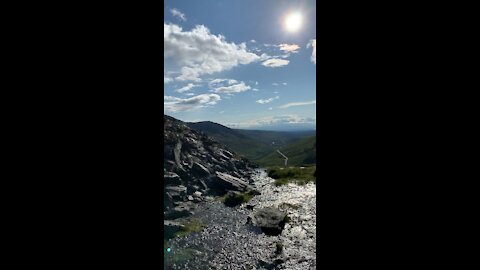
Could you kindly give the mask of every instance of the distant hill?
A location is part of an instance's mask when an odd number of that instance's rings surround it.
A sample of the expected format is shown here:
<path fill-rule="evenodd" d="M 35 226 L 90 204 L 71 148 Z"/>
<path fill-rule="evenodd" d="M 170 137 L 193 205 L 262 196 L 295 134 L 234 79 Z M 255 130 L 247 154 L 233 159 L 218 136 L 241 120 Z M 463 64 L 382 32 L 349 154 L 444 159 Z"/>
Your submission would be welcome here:
<path fill-rule="evenodd" d="M 279 148 L 280 152 L 281 152 L 288 157 L 288 165 L 297 166 L 315 164 L 316 162 L 316 136 L 309 136 L 311 137 L 302 138 L 293 143 Z M 275 151 L 255 161 L 262 166 L 284 166 L 284 159 L 275 149 Z"/>
<path fill-rule="evenodd" d="M 304 137 L 314 135 L 315 131 L 288 132 L 270 131 L 250 130 L 232 129 L 217 123 L 206 121 L 205 122 L 189 123 L 185 123 L 191 128 L 198 131 L 201 131 L 214 138 L 219 142 L 235 152 L 255 162 L 261 159 L 265 156 L 275 151 L 280 147 L 291 144 Z"/>

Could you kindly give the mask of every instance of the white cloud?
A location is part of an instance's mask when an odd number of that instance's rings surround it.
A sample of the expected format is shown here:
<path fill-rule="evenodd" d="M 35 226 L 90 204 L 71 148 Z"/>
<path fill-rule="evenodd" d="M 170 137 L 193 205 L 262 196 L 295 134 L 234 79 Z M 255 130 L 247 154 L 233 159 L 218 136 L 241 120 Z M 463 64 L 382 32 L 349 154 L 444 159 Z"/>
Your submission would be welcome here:
<path fill-rule="evenodd" d="M 280 93 L 277 91 L 272 92 L 275 94 L 276 94 Z"/>
<path fill-rule="evenodd" d="M 252 39 L 253 40 L 249 40 L 251 41 L 249 42 L 256 43 L 256 40 Z"/>
<path fill-rule="evenodd" d="M 279 99 L 279 96 L 277 96 L 272 98 L 266 99 L 261 99 L 256 101 L 256 103 L 262 104 L 266 104 L 272 102 L 274 100 Z"/>
<path fill-rule="evenodd" d="M 289 64 L 289 60 L 280 59 L 276 58 L 272 58 L 274 59 L 269 59 L 263 62 L 262 63 L 263 66 L 275 68 L 276 67 L 281 67 Z"/>
<path fill-rule="evenodd" d="M 282 50 L 282 51 L 287 52 L 297 53 L 300 48 L 300 46 L 295 44 L 281 44 L 277 46 Z"/>
<path fill-rule="evenodd" d="M 258 91 L 260 90 L 256 88 L 252 88 L 252 91 Z"/>
<path fill-rule="evenodd" d="M 312 51 L 311 60 L 315 65 L 316 63 L 316 39 L 312 39 L 307 45 L 307 49 L 308 48 L 311 46 L 313 48 Z"/>
<path fill-rule="evenodd" d="M 245 43 L 237 44 L 231 42 L 227 42 L 224 36 L 211 34 L 208 28 L 202 25 L 198 25 L 190 31 L 185 31 L 177 25 L 164 23 L 164 62 L 168 62 L 169 67 L 175 69 L 179 76 L 175 78 L 182 81 L 200 81 L 199 77 L 205 74 L 212 74 L 227 70 L 239 65 L 243 65 L 262 60 L 260 56 L 248 51 Z"/>
<path fill-rule="evenodd" d="M 269 110 L 273 110 L 273 108 L 271 107 L 269 107 Z"/>
<path fill-rule="evenodd" d="M 192 83 L 188 83 L 187 85 L 179 89 L 175 90 L 176 92 L 181 93 L 186 92 L 190 90 L 195 87 L 197 87 L 200 85 L 196 85 Z"/>
<path fill-rule="evenodd" d="M 234 128 L 252 128 L 261 126 L 265 127 L 266 126 L 271 126 L 285 124 L 316 124 L 316 118 L 306 117 L 302 117 L 295 115 L 281 115 L 279 116 L 269 116 L 243 122 L 235 123 L 227 123 L 224 125 Z"/>
<path fill-rule="evenodd" d="M 255 85 L 258 85 L 259 84 L 257 80 L 255 83 Z"/>
<path fill-rule="evenodd" d="M 186 17 L 184 13 L 180 12 L 179 10 L 174 8 L 175 9 L 170 9 L 171 14 L 176 17 L 182 20 L 182 21 L 186 21 Z"/>
<path fill-rule="evenodd" d="M 227 86 L 222 86 L 214 89 L 214 90 L 211 91 L 217 93 L 230 94 L 244 92 L 250 89 L 251 89 L 251 87 L 247 85 L 242 81 L 240 83 Z"/>
<path fill-rule="evenodd" d="M 164 75 L 164 84 L 167 84 L 173 81 L 173 79 L 168 77 Z"/>
<path fill-rule="evenodd" d="M 211 80 L 209 83 L 210 86 L 213 87 L 227 83 L 228 85 L 232 85 L 233 84 L 238 83 L 238 81 L 234 79 L 213 79 L 215 80 Z"/>
<path fill-rule="evenodd" d="M 183 99 L 177 97 L 169 96 L 164 96 L 164 110 L 174 112 L 181 111 L 189 111 L 195 109 L 206 107 L 214 105 L 221 100 L 220 96 L 216 94 L 203 94 L 192 97 Z"/>
<path fill-rule="evenodd" d="M 281 83 L 286 86 L 288 84 L 285 82 Z"/>
<path fill-rule="evenodd" d="M 185 93 L 185 95 L 190 96 L 194 96 L 196 94 L 192 93 Z"/>
<path fill-rule="evenodd" d="M 282 108 L 282 109 L 291 107 L 296 106 L 302 106 L 316 104 L 316 100 L 311 100 L 313 101 L 301 102 L 296 102 L 288 103 L 278 107 L 278 108 Z"/>

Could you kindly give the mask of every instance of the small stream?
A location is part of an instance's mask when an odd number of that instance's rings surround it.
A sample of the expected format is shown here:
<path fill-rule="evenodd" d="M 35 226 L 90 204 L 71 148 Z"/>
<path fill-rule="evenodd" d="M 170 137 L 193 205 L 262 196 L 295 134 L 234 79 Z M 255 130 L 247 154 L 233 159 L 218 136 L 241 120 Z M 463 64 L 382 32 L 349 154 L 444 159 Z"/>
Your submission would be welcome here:
<path fill-rule="evenodd" d="M 172 239 L 168 242 L 171 252 L 165 252 L 165 260 L 164 269 L 268 269 L 315 269 L 316 263 L 316 186 L 312 183 L 302 186 L 290 184 L 277 187 L 273 185 L 273 179 L 268 177 L 265 170 L 258 170 L 252 177 L 254 181 L 254 187 L 262 193 L 252 198 L 250 202 L 234 208 L 226 207 L 222 202 L 215 200 L 199 204 L 192 217 L 201 220 L 206 226 L 201 232 L 190 234 L 186 236 Z M 260 229 L 247 223 L 247 217 L 256 209 L 270 206 L 279 207 L 287 212 L 291 219 L 280 236 L 269 236 L 262 233 Z M 276 248 L 279 244 L 283 246 L 283 253 L 275 254 Z M 247 209 L 245 205 L 254 205 L 254 210 Z M 276 260 L 282 262 L 276 266 L 271 263 Z"/>

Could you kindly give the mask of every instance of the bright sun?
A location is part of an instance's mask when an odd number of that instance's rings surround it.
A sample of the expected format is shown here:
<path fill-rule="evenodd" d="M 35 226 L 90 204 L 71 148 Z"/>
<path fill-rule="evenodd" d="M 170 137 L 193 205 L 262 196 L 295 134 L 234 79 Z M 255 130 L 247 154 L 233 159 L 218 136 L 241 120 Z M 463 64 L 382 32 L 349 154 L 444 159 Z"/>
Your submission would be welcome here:
<path fill-rule="evenodd" d="M 288 32 L 296 32 L 300 27 L 302 23 L 302 16 L 299 12 L 295 12 L 288 15 L 287 16 L 285 20 L 285 26 Z"/>

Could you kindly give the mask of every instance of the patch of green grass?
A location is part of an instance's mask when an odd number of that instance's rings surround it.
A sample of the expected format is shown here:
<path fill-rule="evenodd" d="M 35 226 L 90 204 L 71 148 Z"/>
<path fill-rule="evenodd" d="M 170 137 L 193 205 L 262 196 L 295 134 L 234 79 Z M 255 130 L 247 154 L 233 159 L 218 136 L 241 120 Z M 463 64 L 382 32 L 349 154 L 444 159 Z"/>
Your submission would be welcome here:
<path fill-rule="evenodd" d="M 228 193 L 221 196 L 216 199 L 222 202 L 226 205 L 232 207 L 245 203 L 249 202 L 254 196 L 262 194 L 256 190 L 250 190 L 250 191 L 238 194 L 234 196 L 230 196 Z"/>
<path fill-rule="evenodd" d="M 284 185 L 290 182 L 292 182 L 300 185 L 304 185 L 309 182 L 313 182 L 316 183 L 316 166 L 309 167 L 304 167 L 303 169 L 299 167 L 291 167 L 287 168 L 277 167 L 272 167 L 267 170 L 268 176 L 275 179 L 274 185 L 279 186 Z"/>
<path fill-rule="evenodd" d="M 243 193 L 237 194 L 233 196 L 224 196 L 223 200 L 224 204 L 228 206 L 232 206 L 232 207 L 240 204 L 248 202 L 253 197 L 252 193 L 248 192 L 247 193 Z"/>
<path fill-rule="evenodd" d="M 179 230 L 179 231 L 175 233 L 175 236 L 180 237 L 187 235 L 194 232 L 198 232 L 202 230 L 205 226 L 199 219 L 191 219 L 181 224 L 185 226 Z"/>
<path fill-rule="evenodd" d="M 194 259 L 199 256 L 199 252 L 195 249 L 191 248 L 180 249 L 178 250 L 174 248 L 172 252 L 166 253 L 164 255 L 164 265 L 168 266 L 168 270 L 172 268 L 174 264 L 180 265 L 186 261 Z M 209 268 L 205 268 L 203 269 L 207 269 Z"/>

